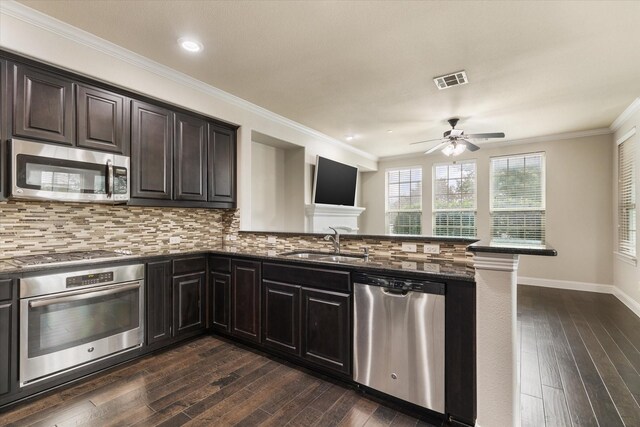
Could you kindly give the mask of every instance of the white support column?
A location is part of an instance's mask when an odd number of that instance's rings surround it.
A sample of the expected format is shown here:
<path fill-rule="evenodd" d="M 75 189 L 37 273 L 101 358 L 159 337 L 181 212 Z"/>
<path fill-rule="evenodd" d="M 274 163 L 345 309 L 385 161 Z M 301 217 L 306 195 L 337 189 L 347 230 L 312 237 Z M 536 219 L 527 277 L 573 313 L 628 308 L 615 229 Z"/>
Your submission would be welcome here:
<path fill-rule="evenodd" d="M 476 252 L 474 258 L 477 310 L 476 324 L 477 400 L 477 418 L 476 425 L 480 427 L 520 427 L 520 384 L 518 372 L 519 360 L 517 341 L 517 271 L 519 255 L 515 254 Z"/>

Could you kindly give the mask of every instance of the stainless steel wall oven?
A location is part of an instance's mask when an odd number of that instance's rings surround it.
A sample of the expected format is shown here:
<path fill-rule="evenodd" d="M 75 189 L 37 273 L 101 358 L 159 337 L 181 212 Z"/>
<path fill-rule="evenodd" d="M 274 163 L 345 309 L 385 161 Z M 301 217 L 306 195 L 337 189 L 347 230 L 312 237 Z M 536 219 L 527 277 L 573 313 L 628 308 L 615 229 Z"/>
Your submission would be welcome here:
<path fill-rule="evenodd" d="M 20 279 L 20 383 L 21 387 L 67 372 L 72 369 L 109 357 L 139 348 L 143 344 L 144 330 L 144 264 L 130 265 L 46 275 Z"/>

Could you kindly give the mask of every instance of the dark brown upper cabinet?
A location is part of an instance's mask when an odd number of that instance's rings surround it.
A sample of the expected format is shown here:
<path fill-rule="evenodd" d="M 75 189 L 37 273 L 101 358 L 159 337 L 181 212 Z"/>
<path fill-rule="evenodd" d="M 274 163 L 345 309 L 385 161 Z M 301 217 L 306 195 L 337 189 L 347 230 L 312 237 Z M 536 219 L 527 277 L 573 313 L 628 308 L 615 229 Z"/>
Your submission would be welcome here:
<path fill-rule="evenodd" d="M 172 177 L 173 117 L 174 113 L 169 110 L 153 105 L 133 100 L 131 126 L 132 130 L 131 145 L 131 198 L 161 199 L 172 200 Z"/>
<path fill-rule="evenodd" d="M 77 116 L 77 146 L 84 148 L 127 154 L 129 142 L 129 133 L 127 128 L 128 120 L 127 102 L 125 97 L 117 94 L 100 89 L 82 85 L 78 85 L 76 94 Z"/>
<path fill-rule="evenodd" d="M 236 146 L 235 131 L 230 129 L 215 125 L 209 123 L 208 154 L 208 169 L 209 173 L 208 186 L 208 200 L 211 202 L 221 202 L 234 203 L 236 199 Z"/>
<path fill-rule="evenodd" d="M 73 145 L 75 141 L 75 114 L 73 90 L 73 82 L 62 77 L 20 64 L 12 64 L 13 100 L 13 135 L 50 141 L 69 145 Z"/>
<path fill-rule="evenodd" d="M 207 201 L 207 123 L 203 120 L 183 114 L 175 114 L 174 164 L 174 200 Z"/>

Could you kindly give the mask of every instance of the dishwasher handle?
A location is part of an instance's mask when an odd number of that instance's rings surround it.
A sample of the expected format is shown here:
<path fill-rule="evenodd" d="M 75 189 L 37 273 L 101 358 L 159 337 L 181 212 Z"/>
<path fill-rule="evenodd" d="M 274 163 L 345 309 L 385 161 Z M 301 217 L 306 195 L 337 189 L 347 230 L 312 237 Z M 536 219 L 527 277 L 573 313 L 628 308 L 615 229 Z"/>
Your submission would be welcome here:
<path fill-rule="evenodd" d="M 446 286 L 445 283 L 435 282 L 428 280 L 377 275 L 362 273 L 358 272 L 353 274 L 353 282 L 371 286 L 379 287 L 395 293 L 418 292 L 432 294 L 444 295 Z M 384 292 L 388 294 L 391 292 Z"/>

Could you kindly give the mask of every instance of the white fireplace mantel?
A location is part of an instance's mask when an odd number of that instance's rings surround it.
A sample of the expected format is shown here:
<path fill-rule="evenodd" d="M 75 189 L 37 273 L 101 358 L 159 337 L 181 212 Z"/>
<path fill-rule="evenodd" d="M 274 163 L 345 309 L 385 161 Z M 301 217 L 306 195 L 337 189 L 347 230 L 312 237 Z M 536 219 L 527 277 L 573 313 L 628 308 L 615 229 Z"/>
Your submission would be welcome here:
<path fill-rule="evenodd" d="M 306 205 L 305 213 L 307 221 L 307 232 L 316 233 L 323 233 L 332 231 L 328 228 L 331 227 L 338 229 L 341 233 L 348 234 L 357 234 L 358 230 L 358 218 L 366 208 L 338 205 L 316 204 Z"/>

